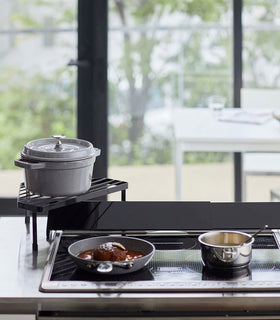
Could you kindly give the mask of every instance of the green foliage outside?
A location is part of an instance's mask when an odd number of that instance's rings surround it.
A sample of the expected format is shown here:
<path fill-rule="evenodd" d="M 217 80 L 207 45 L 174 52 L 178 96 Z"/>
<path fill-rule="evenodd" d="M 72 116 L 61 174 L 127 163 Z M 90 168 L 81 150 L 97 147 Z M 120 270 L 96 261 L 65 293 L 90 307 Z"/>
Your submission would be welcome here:
<path fill-rule="evenodd" d="M 62 133 L 69 137 L 74 137 L 76 129 L 75 114 L 75 99 L 73 71 L 69 69 L 65 70 L 58 70 L 53 74 L 47 77 L 39 74 L 28 77 L 27 73 L 16 69 L 5 69 L 0 76 L 0 151 L 0 169 L 14 169 L 13 161 L 20 156 L 20 152 L 23 147 L 28 141 L 43 138 L 50 137 L 54 134 L 58 133 Z"/>

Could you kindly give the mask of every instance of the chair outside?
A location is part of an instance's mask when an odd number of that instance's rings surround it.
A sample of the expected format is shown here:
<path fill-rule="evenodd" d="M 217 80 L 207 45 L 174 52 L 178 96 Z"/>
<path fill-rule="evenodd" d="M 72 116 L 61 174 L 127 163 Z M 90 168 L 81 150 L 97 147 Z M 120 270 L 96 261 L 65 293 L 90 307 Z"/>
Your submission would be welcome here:
<path fill-rule="evenodd" d="M 272 202 L 279 202 L 280 200 L 280 188 L 276 188 L 278 189 L 272 189 L 270 192 L 270 197 Z"/>
<path fill-rule="evenodd" d="M 246 202 L 246 180 L 249 175 L 280 175 L 280 153 L 243 153 L 243 189 L 242 200 Z M 261 111 L 259 110 L 269 111 L 280 110 L 280 89 L 247 88 L 241 88 L 241 107 L 249 111 Z M 274 200 L 275 202 L 275 193 L 271 191 L 271 201 Z"/>

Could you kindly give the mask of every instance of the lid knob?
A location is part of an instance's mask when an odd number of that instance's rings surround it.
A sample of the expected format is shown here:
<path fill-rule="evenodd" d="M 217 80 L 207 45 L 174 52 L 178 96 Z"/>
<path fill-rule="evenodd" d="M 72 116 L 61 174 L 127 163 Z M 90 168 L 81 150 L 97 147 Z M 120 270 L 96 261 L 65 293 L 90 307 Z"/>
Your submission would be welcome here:
<path fill-rule="evenodd" d="M 56 150 L 61 150 L 62 148 L 62 143 L 60 139 L 65 138 L 65 135 L 52 135 L 53 138 L 57 139 L 55 147 Z"/>

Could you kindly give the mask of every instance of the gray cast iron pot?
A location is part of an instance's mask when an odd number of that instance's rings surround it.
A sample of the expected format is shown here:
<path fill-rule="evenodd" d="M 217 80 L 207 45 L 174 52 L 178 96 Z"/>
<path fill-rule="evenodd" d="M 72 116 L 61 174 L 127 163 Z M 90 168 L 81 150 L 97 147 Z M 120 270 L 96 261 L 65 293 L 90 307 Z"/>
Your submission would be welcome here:
<path fill-rule="evenodd" d="M 63 136 L 56 135 L 52 138 L 42 139 L 31 141 L 27 143 L 21 153 L 21 158 L 14 161 L 15 165 L 25 169 L 25 178 L 26 188 L 32 193 L 44 196 L 70 196 L 80 194 L 86 192 L 90 189 L 94 165 L 96 157 L 100 155 L 100 150 L 94 147 L 90 142 L 79 139 L 67 139 Z"/>

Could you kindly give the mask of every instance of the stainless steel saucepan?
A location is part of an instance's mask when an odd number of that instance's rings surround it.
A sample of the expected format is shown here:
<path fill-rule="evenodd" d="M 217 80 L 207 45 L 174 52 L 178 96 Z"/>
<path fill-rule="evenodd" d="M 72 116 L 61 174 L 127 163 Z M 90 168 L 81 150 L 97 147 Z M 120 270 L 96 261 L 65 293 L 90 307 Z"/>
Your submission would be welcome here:
<path fill-rule="evenodd" d="M 92 273 L 101 274 L 106 274 L 117 275 L 129 273 L 139 270 L 148 264 L 148 263 L 152 258 L 155 252 L 155 248 L 153 244 L 145 240 L 137 238 L 132 237 L 118 236 L 104 236 L 100 237 L 94 237 L 81 240 L 78 241 L 69 246 L 68 251 L 71 257 L 77 265 L 79 267 L 84 270 Z M 140 251 L 145 256 L 127 261 L 105 261 L 89 260 L 78 257 L 79 253 L 87 250 L 91 250 L 96 248 L 100 245 L 109 242 L 115 242 L 119 243 L 124 246 L 127 250 L 131 250 Z"/>
<path fill-rule="evenodd" d="M 209 268 L 223 268 L 227 269 L 234 268 L 239 268 L 247 266 L 250 263 L 252 255 L 252 245 L 254 241 L 250 234 L 245 233 L 236 231 L 211 231 L 200 235 L 198 239 L 201 245 L 201 250 L 202 260 L 205 266 Z"/>

